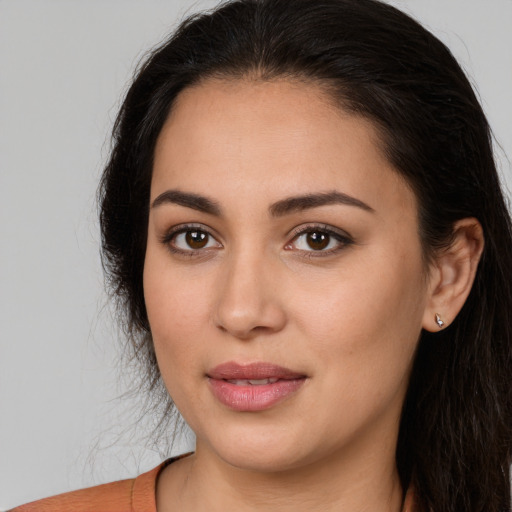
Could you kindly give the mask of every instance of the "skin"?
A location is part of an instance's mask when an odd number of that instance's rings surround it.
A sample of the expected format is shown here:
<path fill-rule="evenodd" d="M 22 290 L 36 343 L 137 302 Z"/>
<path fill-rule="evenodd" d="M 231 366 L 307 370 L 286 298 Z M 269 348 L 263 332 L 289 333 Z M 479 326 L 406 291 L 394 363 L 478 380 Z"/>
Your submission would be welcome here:
<path fill-rule="evenodd" d="M 446 325 L 461 307 L 469 290 L 483 242 L 476 222 L 460 223 L 459 249 L 449 252 L 431 268 L 425 268 L 418 231 L 417 206 L 413 192 L 384 157 L 375 127 L 368 121 L 342 112 L 316 85 L 288 81 L 210 80 L 181 92 L 158 139 L 155 154 L 144 278 L 145 299 L 158 362 L 165 384 L 176 405 L 197 436 L 196 454 L 165 468 L 156 487 L 158 512 L 209 510 L 265 511 L 340 510 L 399 511 L 403 497 L 394 461 L 399 419 L 417 342 L 422 328 L 437 330 L 433 314 L 440 310 Z M 298 391 L 269 409 L 257 412 L 235 412 L 219 402 L 211 392 L 207 375 L 214 366 L 231 360 L 242 364 L 265 361 L 286 367 L 308 377 Z M 272 214 L 272 205 L 287 198 L 338 191 L 367 205 L 333 203 Z M 170 190 L 203 196 L 216 204 L 218 212 L 210 213 L 169 200 L 154 201 Z M 206 246 L 192 250 L 184 232 L 172 235 L 171 230 L 187 229 L 208 234 Z M 324 235 L 333 230 L 326 249 L 312 248 L 305 233 L 297 234 L 297 227 Z"/>

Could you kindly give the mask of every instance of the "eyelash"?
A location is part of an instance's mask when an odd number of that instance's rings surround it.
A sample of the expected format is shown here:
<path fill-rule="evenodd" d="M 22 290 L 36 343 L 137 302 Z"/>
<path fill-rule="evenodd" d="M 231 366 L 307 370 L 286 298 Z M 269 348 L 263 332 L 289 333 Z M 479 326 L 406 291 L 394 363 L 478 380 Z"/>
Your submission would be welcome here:
<path fill-rule="evenodd" d="M 173 245 L 173 241 L 181 234 L 185 234 L 188 232 L 197 232 L 204 233 L 209 237 L 217 241 L 217 240 L 211 233 L 209 229 L 202 225 L 198 224 L 187 224 L 185 225 L 180 225 L 173 228 L 169 231 L 161 238 L 161 242 L 168 248 L 171 253 L 187 257 L 201 256 L 204 252 L 204 251 L 211 248 L 203 249 L 193 249 L 185 250 L 178 248 Z"/>
<path fill-rule="evenodd" d="M 293 250 L 289 247 L 298 241 L 300 237 L 313 233 L 320 233 L 334 239 L 337 243 L 336 247 L 326 250 L 318 249 L 320 250 L 298 250 L 304 258 L 325 257 L 338 253 L 355 242 L 352 237 L 346 233 L 334 229 L 324 224 L 312 224 L 301 226 L 292 231 L 291 236 L 291 240 L 285 246 L 285 250 Z M 212 238 L 222 247 L 215 237 L 211 234 L 210 230 L 203 225 L 194 224 L 175 226 L 161 238 L 161 243 L 165 245 L 172 253 L 188 257 L 195 257 L 204 255 L 205 251 L 212 248 L 190 249 L 184 250 L 172 245 L 177 236 L 193 231 L 203 233 Z"/>
<path fill-rule="evenodd" d="M 295 229 L 292 233 L 292 238 L 290 242 L 286 244 L 285 249 L 298 240 L 302 236 L 314 233 L 324 234 L 337 241 L 336 247 L 326 250 L 313 250 L 315 249 L 301 251 L 303 257 L 309 258 L 318 257 L 326 257 L 338 253 L 355 242 L 352 237 L 346 233 L 335 229 L 325 224 L 309 224 Z"/>

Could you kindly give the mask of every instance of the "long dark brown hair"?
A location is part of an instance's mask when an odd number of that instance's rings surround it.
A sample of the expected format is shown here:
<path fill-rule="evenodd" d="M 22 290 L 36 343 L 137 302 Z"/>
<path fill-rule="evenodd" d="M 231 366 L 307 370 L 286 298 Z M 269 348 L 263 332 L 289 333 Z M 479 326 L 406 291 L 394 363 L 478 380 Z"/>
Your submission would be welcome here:
<path fill-rule="evenodd" d="M 471 85 L 449 50 L 438 39 L 401 11 L 376 0 L 237 0 L 222 3 L 216 10 L 188 18 L 168 40 L 154 51 L 140 68 L 121 108 L 114 130 L 112 152 L 100 186 L 103 261 L 109 285 L 124 314 L 124 322 L 138 358 L 145 362 L 150 387 L 156 389 L 160 381 L 144 301 L 142 285 L 153 156 L 156 140 L 178 94 L 187 87 L 211 77 L 236 78 L 252 76 L 264 81 L 287 76 L 325 85 L 344 110 L 371 120 L 378 127 L 388 160 L 413 188 L 419 204 L 420 233 L 427 261 L 449 243 L 455 221 L 475 216 L 484 227 L 485 247 L 470 296 L 452 325 L 437 334 L 422 333 L 402 414 L 396 458 L 403 487 L 414 485 L 420 510 L 440 512 L 502 512 L 510 510 L 510 472 L 512 437 L 512 320 L 512 241 L 511 223 L 495 167 L 489 126 Z"/>

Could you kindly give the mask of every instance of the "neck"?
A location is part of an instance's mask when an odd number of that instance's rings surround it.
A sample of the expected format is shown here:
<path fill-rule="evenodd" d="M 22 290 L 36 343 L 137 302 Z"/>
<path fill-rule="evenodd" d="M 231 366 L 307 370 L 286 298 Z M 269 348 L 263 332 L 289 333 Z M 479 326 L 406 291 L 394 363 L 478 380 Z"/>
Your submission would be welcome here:
<path fill-rule="evenodd" d="M 316 510 L 324 512 L 336 511 L 353 512 L 357 511 L 388 512 L 400 512 L 403 495 L 394 459 L 394 441 L 370 448 L 363 455 L 359 449 L 350 450 L 355 453 L 333 453 L 316 461 L 298 464 L 297 467 L 275 472 L 266 472 L 237 468 L 222 460 L 199 441 L 196 454 L 178 463 L 183 463 L 180 471 L 175 471 L 172 489 L 168 487 L 168 500 L 163 497 L 162 502 L 168 504 L 169 508 L 159 506 L 158 511 L 177 510 L 218 512 L 228 510 L 240 512 L 298 512 Z"/>

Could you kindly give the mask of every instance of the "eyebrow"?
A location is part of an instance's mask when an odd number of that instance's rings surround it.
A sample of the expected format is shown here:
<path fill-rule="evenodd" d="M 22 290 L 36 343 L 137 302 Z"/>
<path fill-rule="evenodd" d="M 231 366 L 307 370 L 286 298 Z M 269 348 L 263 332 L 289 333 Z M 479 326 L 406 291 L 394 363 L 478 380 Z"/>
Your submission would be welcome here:
<path fill-rule="evenodd" d="M 316 193 L 290 197 L 276 202 L 270 206 L 269 211 L 273 217 L 280 217 L 291 213 L 327 205 L 336 204 L 346 205 L 356 207 L 369 212 L 374 212 L 374 209 L 365 203 L 358 199 L 338 191 L 331 191 L 329 192 Z M 215 216 L 222 216 L 222 210 L 217 202 L 202 195 L 174 190 L 167 190 L 158 196 L 152 203 L 151 208 L 155 208 L 161 205 L 169 203 L 176 204 Z"/>
<path fill-rule="evenodd" d="M 365 203 L 358 199 L 343 193 L 336 191 L 329 192 L 309 194 L 287 198 L 274 203 L 270 208 L 270 212 L 272 216 L 277 217 L 283 216 L 290 213 L 332 204 L 339 204 L 357 207 L 369 212 L 374 212 L 374 209 Z"/>
<path fill-rule="evenodd" d="M 201 212 L 217 216 L 221 216 L 221 208 L 217 202 L 204 196 L 192 193 L 177 191 L 179 190 L 167 190 L 158 196 L 152 203 L 151 208 L 155 208 L 161 205 L 168 203 L 176 204 L 193 209 L 197 210 Z"/>

